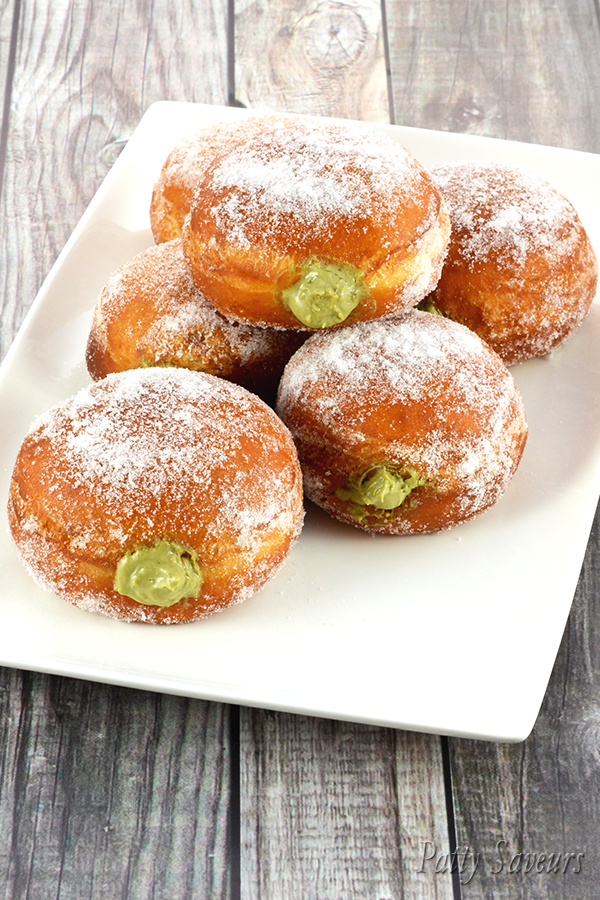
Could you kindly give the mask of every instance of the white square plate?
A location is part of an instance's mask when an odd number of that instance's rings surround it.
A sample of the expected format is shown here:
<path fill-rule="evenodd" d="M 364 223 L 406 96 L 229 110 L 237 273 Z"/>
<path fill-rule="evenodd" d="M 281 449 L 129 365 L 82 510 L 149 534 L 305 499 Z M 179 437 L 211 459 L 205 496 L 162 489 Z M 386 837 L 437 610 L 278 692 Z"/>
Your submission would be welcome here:
<path fill-rule="evenodd" d="M 600 310 L 597 304 L 572 340 L 548 357 L 512 367 L 528 413 L 530 436 L 520 469 L 499 504 L 476 520 L 443 534 L 409 537 L 370 536 L 310 508 L 303 534 L 280 573 L 250 601 L 198 623 L 168 628 L 125 624 L 79 610 L 35 586 L 21 566 L 5 526 L 0 532 L 0 565 L 4 586 L 0 603 L 0 664 L 163 692 L 423 731 L 507 741 L 525 739 L 536 719 L 570 609 L 600 489 Z M 91 203 L 46 280 L 0 371 L 0 502 L 5 510 L 10 473 L 18 448 L 34 417 L 90 382 L 83 358 L 93 306 L 110 272 L 152 243 L 148 211 L 152 185 L 169 150 L 184 133 L 210 122 L 249 115 L 245 110 L 161 101 L 150 108 Z M 377 125 L 413 152 L 426 166 L 457 159 L 494 158 L 521 164 L 545 177 L 568 196 L 578 210 L 596 248 L 600 248 L 600 156 L 464 135 Z"/>

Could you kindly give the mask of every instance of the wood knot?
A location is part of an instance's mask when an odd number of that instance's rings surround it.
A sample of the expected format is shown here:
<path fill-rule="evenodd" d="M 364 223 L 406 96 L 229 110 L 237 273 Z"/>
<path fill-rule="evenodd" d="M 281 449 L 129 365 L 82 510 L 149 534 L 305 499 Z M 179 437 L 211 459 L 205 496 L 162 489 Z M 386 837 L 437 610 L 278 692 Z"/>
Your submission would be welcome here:
<path fill-rule="evenodd" d="M 101 163 L 104 167 L 109 168 L 114 164 L 127 143 L 128 139 L 126 138 L 119 138 L 105 144 L 101 149 L 98 156 Z"/>
<path fill-rule="evenodd" d="M 342 69 L 354 64 L 363 52 L 368 41 L 368 30 L 363 20 L 356 10 L 346 5 L 333 3 L 322 3 L 311 15 L 307 16 L 299 23 L 305 55 L 312 66 L 320 68 Z"/>

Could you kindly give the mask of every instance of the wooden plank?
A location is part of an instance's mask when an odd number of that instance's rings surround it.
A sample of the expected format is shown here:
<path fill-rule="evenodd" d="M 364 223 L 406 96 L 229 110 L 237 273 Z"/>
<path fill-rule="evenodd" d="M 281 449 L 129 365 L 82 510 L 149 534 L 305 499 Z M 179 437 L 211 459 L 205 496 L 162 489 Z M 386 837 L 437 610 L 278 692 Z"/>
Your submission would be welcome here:
<path fill-rule="evenodd" d="M 0 113 L 0 198 L 2 194 L 2 185 L 4 177 L 6 157 L 6 147 L 9 124 L 9 90 L 12 80 L 16 43 L 14 39 L 17 25 L 15 0 L 7 0 L 0 5 L 0 88 L 2 100 L 2 107 Z"/>
<path fill-rule="evenodd" d="M 241 746 L 241 895 L 248 900 L 302 897 L 308 900 L 346 897 L 361 898 L 409 896 L 418 900 L 452 897 L 451 875 L 419 872 L 424 843 L 433 839 L 440 845 L 448 843 L 439 738 L 289 715 L 242 709 Z M 236 2 L 235 33 L 235 80 L 237 100 L 250 107 L 389 122 L 389 113 L 380 2 L 345 2 Z"/>
<path fill-rule="evenodd" d="M 17 66 L 12 88 L 11 118 L 2 204 L 0 258 L 3 300 L 0 351 L 2 355 L 62 246 L 146 108 L 155 100 L 167 99 L 214 103 L 227 103 L 227 31 L 226 0 L 175 5 L 163 0 L 134 4 L 121 0 L 109 0 L 100 4 L 85 0 L 55 0 L 51 3 L 22 4 Z"/>
<path fill-rule="evenodd" d="M 399 804 L 390 767 L 390 748 L 402 758 L 403 741 L 412 746 L 413 736 L 395 735 L 389 731 L 245 710 L 243 714 L 242 767 L 242 890 L 246 898 L 300 896 L 326 898 L 346 894 L 358 898 L 378 889 L 395 897 L 405 878 L 412 877 L 422 882 L 416 859 L 419 849 L 416 826 L 431 820 L 421 820 L 412 803 Z M 379 4 L 343 3 L 270 4 L 259 2 L 246 4 L 236 15 L 236 97 L 246 105 L 317 114 L 385 121 L 389 116 Z M 443 791 L 438 739 L 419 737 L 418 750 L 411 757 L 409 782 L 402 776 L 395 782 L 403 788 L 417 784 L 423 789 L 428 810 L 435 810 L 436 828 L 443 828 Z M 449 890 L 449 881 L 426 879 L 418 896 L 437 896 L 431 889 Z"/>
<path fill-rule="evenodd" d="M 7 74 L 9 68 L 11 55 L 11 41 L 16 0 L 3 0 L 0 3 L 0 84 L 2 91 L 2 97 L 4 97 Z"/>
<path fill-rule="evenodd" d="M 120 898 L 230 898 L 232 889 L 228 839 L 230 772 L 227 706 L 0 669 L 0 895 L 8 897 Z M 175 5 L 163 0 L 138 4 L 112 0 L 99 4 L 82 0 L 22 4 L 0 220 L 0 270 L 2 274 L 2 352 L 6 349 L 53 261 L 146 107 L 157 99 L 170 99 L 225 103 L 227 94 L 226 45 L 226 1 Z"/>
<path fill-rule="evenodd" d="M 235 30 L 235 89 L 237 100 L 247 107 L 263 108 L 298 113 L 389 122 L 389 114 L 380 0 L 347 0 L 343 2 L 311 0 L 251 0 L 236 3 Z"/>
<path fill-rule="evenodd" d="M 387 0 L 391 72 L 396 123 L 400 124 L 597 151 L 600 132 L 600 110 L 597 101 L 600 91 L 600 72 L 597 64 L 599 32 L 595 0 L 578 0 L 549 4 L 541 0 L 520 4 L 509 4 L 495 0 L 486 3 L 456 2 L 441 4 L 433 0 Z"/>
<path fill-rule="evenodd" d="M 598 518 L 590 542 L 578 591 L 540 716 L 529 739 L 518 746 L 454 740 L 450 744 L 458 848 L 466 858 L 461 896 L 467 900 L 553 900 L 560 897 L 596 898 L 600 863 L 596 837 L 600 823 L 597 786 L 597 730 L 600 708 L 596 687 L 600 673 L 597 626 L 600 589 L 600 553 Z M 387 2 L 396 121 L 405 124 L 550 144 L 600 152 L 600 114 L 596 99 L 600 90 L 600 36 L 597 5 L 591 0 L 554 4 L 537 2 L 510 6 L 500 3 Z M 432 872 L 435 858 L 425 864 Z"/>
<path fill-rule="evenodd" d="M 6 89 L 7 79 L 14 54 L 14 49 L 12 40 L 13 26 L 16 0 L 3 0 L 0 3 L 0 84 L 1 96 L 4 100 Z"/>
<path fill-rule="evenodd" d="M 242 900 L 287 900 L 291 897 L 324 900 L 409 897 L 413 900 L 450 900 L 452 893 L 450 873 L 429 874 L 422 862 L 431 845 L 448 846 L 439 740 L 425 736 L 378 728 L 269 712 L 243 710 L 241 736 L 243 752 L 242 781 Z"/>
<path fill-rule="evenodd" d="M 598 896 L 600 807 L 598 788 L 598 728 L 600 709 L 597 686 L 600 672 L 597 649 L 600 643 L 600 516 L 597 516 L 571 615 L 539 718 L 528 741 L 517 745 L 499 745 L 454 741 L 451 748 L 459 844 L 468 845 L 480 855 L 480 865 L 473 879 L 463 889 L 464 900 L 478 900 L 492 896 L 497 900 L 561 900 L 565 897 L 593 900 Z"/>
<path fill-rule="evenodd" d="M 152 897 L 167 900 L 180 896 L 199 900 L 230 897 L 227 834 L 229 770 L 226 706 L 86 683 L 81 681 L 3 670 L 0 685 L 0 837 L 0 895 L 4 897 L 59 897 L 63 900 Z"/>

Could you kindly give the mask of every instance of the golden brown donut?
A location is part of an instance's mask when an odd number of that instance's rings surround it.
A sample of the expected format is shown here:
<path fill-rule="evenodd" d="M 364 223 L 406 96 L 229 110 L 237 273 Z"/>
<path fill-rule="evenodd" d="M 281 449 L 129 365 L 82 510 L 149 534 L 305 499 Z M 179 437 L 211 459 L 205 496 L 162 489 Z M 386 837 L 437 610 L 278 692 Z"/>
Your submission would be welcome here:
<path fill-rule="evenodd" d="M 449 236 L 449 220 L 439 191 L 425 169 L 411 154 L 383 133 L 346 124 L 299 118 L 275 121 L 249 141 L 236 144 L 218 159 L 199 185 L 184 230 L 184 249 L 196 284 L 221 313 L 231 319 L 259 325 L 314 330 L 402 313 L 420 301 L 437 283 Z"/>
<path fill-rule="evenodd" d="M 38 583 L 76 606 L 127 621 L 166 624 L 190 622 L 247 599 L 280 568 L 299 533 L 303 517 L 301 475 L 295 447 L 287 430 L 269 407 L 245 389 L 210 375 L 182 369 L 148 368 L 109 375 L 41 416 L 22 443 L 12 474 L 8 511 L 10 528 L 20 556 Z"/>
<path fill-rule="evenodd" d="M 430 298 L 439 311 L 474 330 L 494 348 L 508 365 L 546 354 L 573 334 L 587 314 L 596 292 L 598 277 L 598 264 L 589 239 L 576 211 L 568 200 L 545 180 L 523 168 L 496 161 L 470 161 L 435 167 L 432 174 L 443 194 L 450 213 L 452 232 L 448 253 L 439 282 Z"/>
<path fill-rule="evenodd" d="M 196 190 L 216 157 L 229 149 L 233 142 L 248 140 L 263 128 L 263 123 L 273 117 L 272 114 L 256 114 L 234 120 L 210 124 L 182 138 L 168 155 L 153 186 L 150 208 L 150 219 L 153 236 L 157 243 L 174 239 L 181 236 L 184 221 L 191 207 Z"/>
<path fill-rule="evenodd" d="M 112 275 L 104 288 L 96 305 L 86 351 L 86 360 L 89 373 L 96 380 L 110 373 L 142 366 L 170 365 L 208 372 L 242 385 L 272 404 L 284 365 L 303 339 L 296 332 L 267 329 L 229 321 L 219 314 L 196 287 L 190 276 L 182 251 L 180 238 L 150 248 L 134 257 Z"/>
<path fill-rule="evenodd" d="M 413 311 L 395 320 L 380 320 L 311 336 L 287 364 L 280 385 L 276 409 L 296 441 L 304 476 L 305 496 L 336 518 L 371 532 L 402 534 L 433 532 L 453 527 L 483 512 L 499 499 L 519 464 L 526 440 L 527 426 L 522 402 L 513 379 L 500 358 L 479 337 L 465 327 L 435 314 Z"/>

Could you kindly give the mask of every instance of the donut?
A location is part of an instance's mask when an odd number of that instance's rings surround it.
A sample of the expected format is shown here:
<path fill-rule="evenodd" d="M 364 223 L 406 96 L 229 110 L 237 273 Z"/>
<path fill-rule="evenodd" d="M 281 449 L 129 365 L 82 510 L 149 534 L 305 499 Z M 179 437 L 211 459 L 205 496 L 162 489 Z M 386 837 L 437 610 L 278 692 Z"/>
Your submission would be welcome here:
<path fill-rule="evenodd" d="M 409 152 L 383 133 L 347 124 L 299 117 L 272 121 L 249 141 L 239 142 L 214 162 L 199 185 L 183 230 L 184 249 L 195 283 L 222 314 L 231 319 L 259 325 L 313 331 L 404 313 L 424 298 L 438 281 L 449 235 L 449 219 L 440 192 L 426 170 Z"/>
<path fill-rule="evenodd" d="M 274 114 L 255 114 L 246 118 L 210 124 L 187 135 L 180 139 L 165 160 L 153 187 L 149 212 L 152 233 L 157 244 L 181 237 L 184 221 L 190 210 L 197 189 L 213 160 L 229 148 L 234 141 L 249 140 L 264 127 L 264 123 L 273 118 Z"/>
<path fill-rule="evenodd" d="M 233 381 L 256 393 L 269 403 L 274 403 L 277 386 L 285 364 L 303 338 L 297 331 L 266 329 L 230 321 L 218 313 L 197 288 L 191 278 L 182 251 L 181 238 L 151 247 L 135 256 L 113 274 L 102 291 L 94 310 L 86 351 L 87 369 L 95 381 L 111 373 L 144 366 L 178 366 L 205 372 Z"/>
<path fill-rule="evenodd" d="M 35 422 L 20 447 L 11 478 L 8 511 L 10 531 L 22 561 L 38 584 L 82 609 L 130 622 L 173 624 L 195 621 L 251 597 L 281 567 L 300 531 L 303 519 L 301 473 L 292 437 L 270 407 L 243 388 L 211 375 L 182 369 L 150 368 L 111 374 L 49 410 Z"/>
<path fill-rule="evenodd" d="M 597 289 L 598 265 L 594 251 L 580 218 L 570 201 L 544 179 L 518 166 L 492 160 L 454 163 L 435 167 L 432 174 L 443 195 L 450 214 L 452 229 L 448 252 L 440 279 L 429 300 L 439 312 L 471 328 L 490 344 L 508 365 L 545 355 L 570 337 L 583 321 L 589 310 Z"/>
<path fill-rule="evenodd" d="M 295 438 L 304 477 L 305 497 L 339 520 L 371 532 L 394 535 L 436 532 L 456 526 L 487 510 L 503 494 L 520 461 L 528 432 L 522 401 L 511 374 L 497 354 L 469 329 L 441 316 L 415 310 L 396 320 L 379 320 L 310 336 L 286 366 L 279 388 L 276 410 Z"/>

